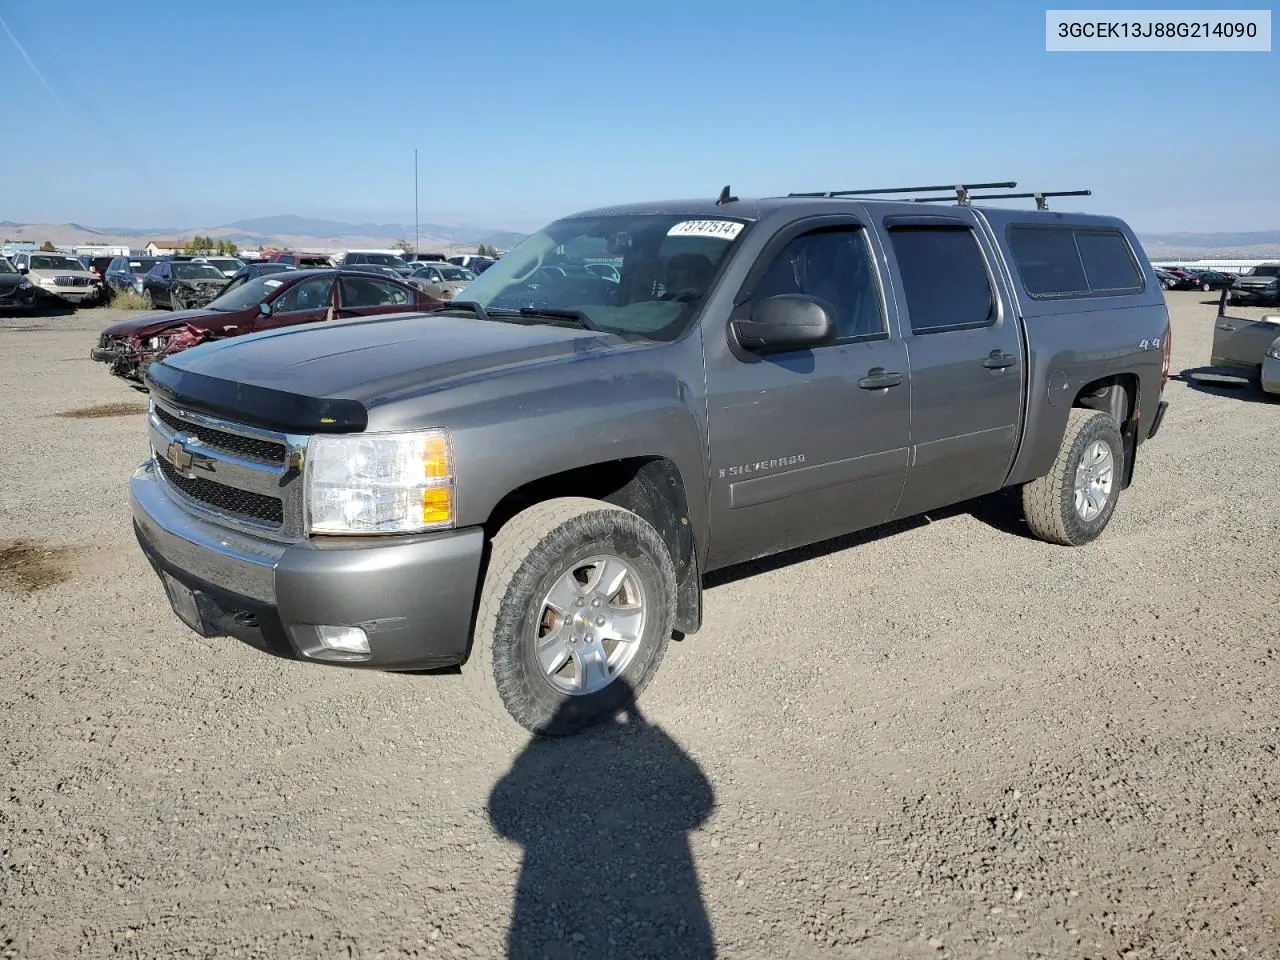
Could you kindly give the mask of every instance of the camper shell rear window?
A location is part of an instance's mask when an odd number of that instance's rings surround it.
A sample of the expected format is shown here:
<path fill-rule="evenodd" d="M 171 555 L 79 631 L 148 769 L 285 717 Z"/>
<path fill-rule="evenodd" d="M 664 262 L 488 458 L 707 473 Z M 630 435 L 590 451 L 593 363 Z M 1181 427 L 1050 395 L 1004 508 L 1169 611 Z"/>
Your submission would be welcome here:
<path fill-rule="evenodd" d="M 1027 292 L 1033 299 L 1061 299 L 1127 295 L 1141 292 L 1145 286 L 1144 275 L 1126 237 L 1118 230 L 1094 227 L 1047 225 L 1010 225 L 1005 233 L 1012 258 Z"/>

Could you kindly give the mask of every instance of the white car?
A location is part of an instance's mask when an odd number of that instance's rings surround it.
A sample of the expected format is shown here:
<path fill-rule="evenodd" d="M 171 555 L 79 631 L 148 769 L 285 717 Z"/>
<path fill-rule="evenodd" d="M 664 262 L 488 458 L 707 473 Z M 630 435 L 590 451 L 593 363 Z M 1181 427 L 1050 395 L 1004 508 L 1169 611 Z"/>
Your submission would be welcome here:
<path fill-rule="evenodd" d="M 1215 319 L 1211 355 L 1211 366 L 1237 371 L 1269 394 L 1280 394 L 1280 314 L 1267 314 L 1257 319 L 1230 316 L 1224 311 L 1228 293 L 1224 290 L 1220 300 L 1218 314 Z"/>
<path fill-rule="evenodd" d="M 235 276 L 237 272 L 245 266 L 244 262 L 237 257 L 227 256 L 201 256 L 193 258 L 193 262 L 203 262 L 213 266 L 229 279 Z"/>
<path fill-rule="evenodd" d="M 90 271 L 77 259 L 68 255 L 56 253 L 35 252 L 18 254 L 13 261 L 14 266 L 39 290 L 73 304 L 93 305 L 104 301 L 103 280 Z"/>

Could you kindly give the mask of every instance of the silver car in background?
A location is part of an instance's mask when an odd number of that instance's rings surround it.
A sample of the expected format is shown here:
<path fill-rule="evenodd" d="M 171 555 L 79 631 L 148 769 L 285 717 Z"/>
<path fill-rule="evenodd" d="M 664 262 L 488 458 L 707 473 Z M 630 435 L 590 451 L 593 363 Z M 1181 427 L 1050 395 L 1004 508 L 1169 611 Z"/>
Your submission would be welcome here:
<path fill-rule="evenodd" d="M 430 295 L 443 300 L 453 300 L 476 276 L 473 272 L 465 268 L 445 263 L 421 263 L 410 275 L 408 279 Z"/>

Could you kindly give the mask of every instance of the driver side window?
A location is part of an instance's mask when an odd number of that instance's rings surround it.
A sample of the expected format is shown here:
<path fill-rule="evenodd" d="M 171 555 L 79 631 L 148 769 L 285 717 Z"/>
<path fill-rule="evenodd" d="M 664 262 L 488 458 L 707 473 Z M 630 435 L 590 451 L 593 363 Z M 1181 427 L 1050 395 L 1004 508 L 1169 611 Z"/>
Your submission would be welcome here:
<path fill-rule="evenodd" d="M 888 336 L 879 286 L 864 231 L 861 227 L 837 227 L 804 233 L 790 240 L 773 259 L 752 296 L 757 300 L 784 294 L 800 294 L 823 300 L 833 309 L 838 341 L 883 339 Z"/>
<path fill-rule="evenodd" d="M 279 296 L 273 306 L 274 313 L 282 313 L 326 308 L 331 301 L 332 278 L 312 278 L 294 284 Z"/>

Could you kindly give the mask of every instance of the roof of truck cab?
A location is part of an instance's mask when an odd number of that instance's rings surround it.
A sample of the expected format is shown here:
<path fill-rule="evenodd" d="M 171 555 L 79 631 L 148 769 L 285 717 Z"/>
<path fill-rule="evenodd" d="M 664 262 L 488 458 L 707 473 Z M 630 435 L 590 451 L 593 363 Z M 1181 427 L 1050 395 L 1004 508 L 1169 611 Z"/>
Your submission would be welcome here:
<path fill-rule="evenodd" d="M 728 218 L 757 221 L 778 213 L 788 213 L 801 216 L 846 212 L 853 213 L 869 207 L 892 214 L 922 216 L 941 215 L 961 209 L 979 212 L 995 227 L 1015 221 L 1022 223 L 1054 223 L 1089 224 L 1114 228 L 1122 223 L 1115 217 L 1081 212 L 998 207 L 975 204 L 962 208 L 954 203 L 922 203 L 906 200 L 859 197 L 783 197 L 739 198 L 722 204 L 709 197 L 623 204 L 586 210 L 561 218 L 567 220 L 614 216 L 682 216 L 707 219 Z"/>

